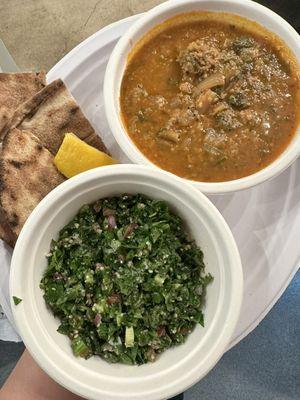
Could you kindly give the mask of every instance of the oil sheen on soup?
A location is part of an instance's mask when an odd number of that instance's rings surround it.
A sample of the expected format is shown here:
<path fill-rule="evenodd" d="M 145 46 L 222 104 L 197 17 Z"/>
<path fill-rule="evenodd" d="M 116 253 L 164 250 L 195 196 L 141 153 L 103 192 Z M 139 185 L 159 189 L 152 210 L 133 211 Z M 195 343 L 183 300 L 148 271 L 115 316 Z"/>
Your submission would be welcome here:
<path fill-rule="evenodd" d="M 234 180 L 256 172 L 269 164 L 284 151 L 295 133 L 299 122 L 299 72 L 297 63 L 285 45 L 270 34 L 252 30 L 246 25 L 249 21 L 239 18 L 239 24 L 223 19 L 204 18 L 197 20 L 194 13 L 190 20 L 186 14 L 182 20 L 177 19 L 160 27 L 155 34 L 149 35 L 131 54 L 122 80 L 120 102 L 123 121 L 130 137 L 143 154 L 152 162 L 162 168 L 187 179 L 211 182 Z"/>

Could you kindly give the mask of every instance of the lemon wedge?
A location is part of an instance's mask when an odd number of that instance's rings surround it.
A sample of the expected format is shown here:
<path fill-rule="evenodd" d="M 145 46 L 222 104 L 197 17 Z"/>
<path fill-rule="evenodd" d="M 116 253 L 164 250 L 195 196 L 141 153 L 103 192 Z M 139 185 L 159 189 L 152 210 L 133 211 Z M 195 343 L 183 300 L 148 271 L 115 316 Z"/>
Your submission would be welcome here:
<path fill-rule="evenodd" d="M 66 133 L 63 141 L 54 159 L 54 163 L 57 168 L 65 177 L 70 178 L 82 172 L 98 167 L 117 163 L 118 162 L 106 154 L 87 144 L 72 133 Z"/>

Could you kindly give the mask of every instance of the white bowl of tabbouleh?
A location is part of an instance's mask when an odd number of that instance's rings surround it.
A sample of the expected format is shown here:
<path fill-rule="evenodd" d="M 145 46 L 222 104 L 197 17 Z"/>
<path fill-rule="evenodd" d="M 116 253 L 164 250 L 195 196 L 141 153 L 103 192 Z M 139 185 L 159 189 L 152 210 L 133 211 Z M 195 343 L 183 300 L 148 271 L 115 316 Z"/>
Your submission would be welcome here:
<path fill-rule="evenodd" d="M 238 319 L 243 293 L 242 267 L 238 250 L 230 230 L 220 213 L 204 195 L 172 174 L 143 166 L 129 165 L 116 165 L 92 170 L 70 179 L 51 192 L 33 211 L 20 234 L 13 254 L 10 285 L 13 313 L 21 336 L 27 348 L 38 363 L 53 379 L 73 392 L 90 399 L 114 400 L 121 399 L 166 399 L 184 390 L 198 381 L 214 366 L 228 347 Z"/>

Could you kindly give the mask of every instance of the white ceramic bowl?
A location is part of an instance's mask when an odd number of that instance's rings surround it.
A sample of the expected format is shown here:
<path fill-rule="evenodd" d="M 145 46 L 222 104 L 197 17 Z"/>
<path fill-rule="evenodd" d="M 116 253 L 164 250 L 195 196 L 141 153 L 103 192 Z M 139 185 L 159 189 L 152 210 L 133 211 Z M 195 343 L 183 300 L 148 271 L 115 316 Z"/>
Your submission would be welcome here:
<path fill-rule="evenodd" d="M 147 12 L 136 22 L 132 26 L 119 41 L 111 55 L 106 71 L 104 83 L 104 98 L 106 114 L 110 128 L 117 142 L 132 162 L 157 167 L 147 159 L 131 140 L 127 133 L 120 116 L 120 106 L 119 102 L 121 82 L 127 61 L 127 56 L 137 42 L 152 28 L 158 24 L 175 15 L 186 12 L 203 10 L 228 12 L 242 16 L 259 23 L 282 38 L 293 52 L 297 59 L 300 60 L 300 36 L 285 20 L 267 8 L 255 2 L 248 0 L 172 0 L 164 3 Z M 291 164 L 300 155 L 300 128 L 288 147 L 276 160 L 265 168 L 254 174 L 240 179 L 224 182 L 215 183 L 190 181 L 195 187 L 206 193 L 224 193 L 249 188 L 265 181 L 279 174 Z"/>
<path fill-rule="evenodd" d="M 11 304 L 19 332 L 25 344 L 36 361 L 52 378 L 70 390 L 88 399 L 109 400 L 144 400 L 165 399 L 184 390 L 198 381 L 214 366 L 226 349 L 233 333 L 239 314 L 242 299 L 243 283 L 241 263 L 236 244 L 230 231 L 222 216 L 208 199 L 194 188 L 168 173 L 146 167 L 131 165 L 116 165 L 92 170 L 67 181 L 51 192 L 35 209 L 26 223 L 19 237 L 13 254 L 10 281 L 10 294 L 24 299 L 18 306 Z M 125 193 L 140 193 L 167 201 L 178 214 L 184 219 L 191 234 L 202 248 L 204 252 L 207 269 L 214 277 L 214 281 L 208 286 L 205 310 L 205 329 L 198 326 L 188 338 L 185 344 L 169 350 L 162 354 L 156 362 L 140 366 L 127 366 L 119 364 L 109 364 L 98 357 L 93 357 L 87 360 L 74 357 L 67 337 L 56 332 L 59 323 L 46 307 L 39 284 L 46 266 L 46 255 L 49 250 L 51 239 L 57 237 L 59 231 L 78 211 L 81 206 L 104 197 Z"/>

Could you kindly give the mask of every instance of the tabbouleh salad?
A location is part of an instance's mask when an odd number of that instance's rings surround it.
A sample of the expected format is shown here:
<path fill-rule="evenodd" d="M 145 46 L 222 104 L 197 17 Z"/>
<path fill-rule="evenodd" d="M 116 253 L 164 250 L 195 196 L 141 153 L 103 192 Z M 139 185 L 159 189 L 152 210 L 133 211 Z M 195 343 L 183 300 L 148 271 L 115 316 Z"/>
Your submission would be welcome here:
<path fill-rule="evenodd" d="M 92 204 L 83 206 L 73 220 L 62 229 L 57 240 L 52 242 L 48 260 L 48 265 L 40 285 L 44 293 L 44 300 L 61 323 L 57 331 L 68 336 L 75 356 L 88 358 L 95 354 L 112 363 L 141 364 L 155 360 L 158 355 L 170 347 L 183 343 L 196 324 L 205 325 L 202 311 L 206 286 L 212 279 L 211 274 L 206 274 L 202 251 L 188 236 L 183 226 L 181 218 L 172 212 L 166 202 L 148 198 L 142 195 L 125 195 L 102 199 Z"/>

